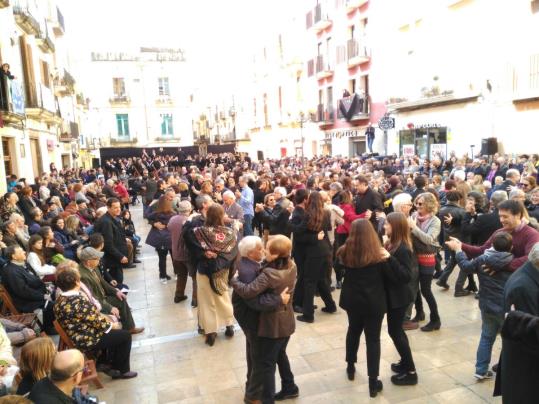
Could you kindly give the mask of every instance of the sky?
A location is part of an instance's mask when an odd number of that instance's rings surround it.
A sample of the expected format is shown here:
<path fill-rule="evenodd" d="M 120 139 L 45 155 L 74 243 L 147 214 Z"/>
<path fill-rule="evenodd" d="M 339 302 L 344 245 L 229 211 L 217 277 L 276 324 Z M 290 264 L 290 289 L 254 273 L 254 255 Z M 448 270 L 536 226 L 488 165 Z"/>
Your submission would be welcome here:
<path fill-rule="evenodd" d="M 248 71 L 248 63 L 252 56 L 252 51 L 271 28 L 277 26 L 284 7 L 289 7 L 292 1 L 297 5 L 308 0 L 136 0 L 59 0 L 59 5 L 65 18 L 66 35 L 69 39 L 69 48 L 75 53 L 72 61 L 76 64 L 88 59 L 91 51 L 134 51 L 142 46 L 181 48 L 185 49 L 187 59 L 194 74 L 190 83 L 199 86 L 212 88 L 217 92 L 230 93 L 244 78 Z"/>

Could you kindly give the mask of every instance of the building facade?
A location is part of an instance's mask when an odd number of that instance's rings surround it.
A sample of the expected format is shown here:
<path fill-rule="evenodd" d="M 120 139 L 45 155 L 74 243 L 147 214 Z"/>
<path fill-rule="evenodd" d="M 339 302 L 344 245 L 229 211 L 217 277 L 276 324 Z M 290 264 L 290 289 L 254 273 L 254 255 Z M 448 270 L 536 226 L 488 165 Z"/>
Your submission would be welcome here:
<path fill-rule="evenodd" d="M 1 152 L 3 163 L 0 169 L 0 178 L 6 178 L 12 174 L 30 181 L 48 171 L 53 163 L 58 168 L 75 166 L 78 150 L 79 118 L 76 113 L 75 80 L 69 73 L 68 58 L 64 46 L 65 24 L 64 17 L 54 1 L 10 0 L 0 2 L 0 64 L 9 64 L 11 76 L 3 75 L 1 79 L 0 96 L 0 132 L 2 140 Z M 1 181 L 0 192 L 6 189 L 5 181 Z"/>
<path fill-rule="evenodd" d="M 90 80 L 87 93 L 90 100 L 89 116 L 92 127 L 91 136 L 86 139 L 85 148 L 94 148 L 98 145 L 129 147 L 141 147 L 180 146 L 193 144 L 192 116 L 190 106 L 189 76 L 186 65 L 183 51 L 176 49 L 141 48 L 135 52 L 119 52 L 92 53 L 88 76 Z"/>

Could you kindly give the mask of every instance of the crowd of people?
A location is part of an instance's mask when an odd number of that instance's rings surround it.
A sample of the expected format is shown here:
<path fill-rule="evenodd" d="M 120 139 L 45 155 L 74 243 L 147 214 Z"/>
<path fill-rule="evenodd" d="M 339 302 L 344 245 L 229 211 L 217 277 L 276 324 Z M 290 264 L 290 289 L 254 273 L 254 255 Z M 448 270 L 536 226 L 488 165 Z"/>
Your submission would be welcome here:
<path fill-rule="evenodd" d="M 406 330 L 437 331 L 443 327 L 444 308 L 438 305 L 431 285 L 450 290 L 449 277 L 458 265 L 454 298 L 477 297 L 483 323 L 477 351 L 475 377 L 479 380 L 492 378 L 491 357 L 496 335 L 501 331 L 503 339 L 502 359 L 496 369 L 496 392 L 509 402 L 526 403 L 538 392 L 532 380 L 539 375 L 537 362 L 539 301 L 539 194 L 538 180 L 539 155 L 525 155 L 511 159 L 501 155 L 423 159 L 392 156 L 355 158 L 323 157 L 311 159 L 289 158 L 252 161 L 246 156 L 228 153 L 193 157 L 182 154 L 161 156 L 144 150 L 141 157 L 109 159 L 98 169 L 58 170 L 51 164 L 50 172 L 32 182 L 11 175 L 0 206 L 2 262 L 0 277 L 5 292 L 20 313 L 37 313 L 40 331 L 19 325 L 17 345 L 24 344 L 20 358 L 17 394 L 29 394 L 30 399 L 59 391 L 75 401 L 85 399 L 77 389 L 85 358 L 95 358 L 99 369 L 114 379 L 137 377 L 129 363 L 132 336 L 145 330 L 135 325 L 128 302 L 129 287 L 124 282 L 124 270 L 136 267 L 141 242 L 155 248 L 158 259 L 154 274 L 163 285 L 175 278 L 174 304 L 188 301 L 197 312 L 198 330 L 210 348 L 223 328 L 227 338 L 233 337 L 236 320 L 245 334 L 247 367 L 245 403 L 270 403 L 300 395 L 286 351 L 297 322 L 313 323 L 318 316 L 333 315 L 341 307 L 347 314 L 346 376 L 354 381 L 360 337 L 365 332 L 370 397 L 374 397 L 384 389 L 379 374 L 383 318 L 387 315 L 387 329 L 401 360 L 391 365 L 393 385 L 414 385 L 420 382 Z M 140 203 L 150 230 L 145 240 L 140 237 L 131 218 L 130 206 Z M 77 349 L 56 353 L 48 336 L 63 329 Z M 16 364 L 9 346 L 4 351 L 7 368 Z M 282 389 L 276 393 L 275 370 L 278 366 Z M 38 370 L 23 362 L 34 355 L 31 364 L 40 363 Z M 315 301 L 317 294 L 323 303 L 319 315 Z M 185 294 L 191 278 L 191 296 Z M 339 302 L 334 299 L 335 290 L 340 290 Z"/>

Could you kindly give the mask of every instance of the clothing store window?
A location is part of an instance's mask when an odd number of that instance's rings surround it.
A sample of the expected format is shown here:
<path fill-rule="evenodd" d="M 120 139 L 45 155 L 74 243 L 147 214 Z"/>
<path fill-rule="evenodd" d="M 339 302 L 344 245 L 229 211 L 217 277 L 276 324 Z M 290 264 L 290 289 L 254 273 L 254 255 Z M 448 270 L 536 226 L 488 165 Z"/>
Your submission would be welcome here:
<path fill-rule="evenodd" d="M 413 149 L 414 153 L 422 158 L 432 158 L 437 153 L 441 153 L 445 159 L 447 140 L 447 127 L 428 127 L 426 128 L 418 128 L 406 130 L 401 130 L 399 133 L 400 149 L 400 155 L 410 155 Z"/>

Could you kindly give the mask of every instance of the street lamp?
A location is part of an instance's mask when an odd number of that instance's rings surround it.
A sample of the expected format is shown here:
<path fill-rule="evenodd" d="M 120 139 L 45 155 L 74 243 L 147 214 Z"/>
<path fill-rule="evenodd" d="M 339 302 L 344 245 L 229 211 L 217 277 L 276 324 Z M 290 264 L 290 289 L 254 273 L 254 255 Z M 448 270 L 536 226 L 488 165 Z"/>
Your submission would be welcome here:
<path fill-rule="evenodd" d="M 308 120 L 305 116 L 305 114 L 302 110 L 299 114 L 299 117 L 298 122 L 300 126 L 300 130 L 301 148 L 301 157 L 303 160 L 304 156 L 304 145 L 305 139 L 303 135 L 303 127 L 304 123 L 308 122 Z"/>

